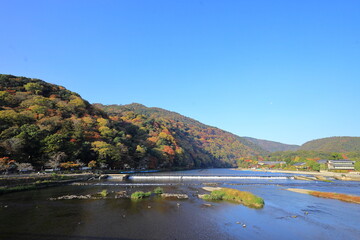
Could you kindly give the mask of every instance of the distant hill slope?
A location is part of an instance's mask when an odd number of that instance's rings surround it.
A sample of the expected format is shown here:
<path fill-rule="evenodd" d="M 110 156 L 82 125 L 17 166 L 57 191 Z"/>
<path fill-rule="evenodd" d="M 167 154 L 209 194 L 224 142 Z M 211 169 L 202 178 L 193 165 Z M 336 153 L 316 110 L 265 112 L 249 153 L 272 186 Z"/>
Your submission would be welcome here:
<path fill-rule="evenodd" d="M 258 155 L 268 153 L 257 145 L 246 139 L 220 129 L 206 125 L 188 117 L 182 115 L 178 113 L 159 108 L 149 107 L 136 103 L 126 105 L 110 105 L 94 104 L 95 106 L 112 115 L 116 115 L 118 114 L 123 115 L 129 112 L 134 112 L 159 121 L 164 121 L 168 123 L 170 127 L 181 135 L 184 135 L 193 139 L 199 140 L 200 146 L 218 158 L 232 162 L 244 157 Z"/>
<path fill-rule="evenodd" d="M 195 120 L 167 110 L 156 108 L 148 108 L 139 104 L 105 106 L 100 104 L 90 104 L 79 95 L 64 88 L 41 80 L 0 74 L 0 172 L 12 166 L 16 163 L 28 163 L 41 170 L 46 165 L 50 167 L 74 168 L 85 165 L 109 168 L 165 168 L 169 169 L 184 168 L 226 167 L 234 166 L 237 160 L 265 153 L 261 148 L 251 142 L 232 134 L 216 128 L 207 126 Z"/>
<path fill-rule="evenodd" d="M 259 139 L 248 137 L 242 137 L 249 141 L 259 146 L 263 149 L 269 152 L 286 151 L 295 151 L 299 149 L 301 147 L 298 145 L 293 145 L 285 144 L 277 142 L 266 140 Z"/>
<path fill-rule="evenodd" d="M 305 143 L 300 147 L 300 150 L 309 150 L 327 152 L 360 152 L 360 137 L 328 137 L 330 138 L 325 138 L 313 140 Z"/>

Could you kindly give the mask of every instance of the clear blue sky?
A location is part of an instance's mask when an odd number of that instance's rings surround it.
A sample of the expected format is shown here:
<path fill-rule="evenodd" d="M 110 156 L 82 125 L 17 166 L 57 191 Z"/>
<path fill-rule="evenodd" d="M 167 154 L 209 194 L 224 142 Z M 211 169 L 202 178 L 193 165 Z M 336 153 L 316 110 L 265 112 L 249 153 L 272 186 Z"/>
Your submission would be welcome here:
<path fill-rule="evenodd" d="M 313 139 L 332 136 L 360 136 L 360 1 L 304 0 L 295 1 L 257 0 L 239 1 L 154 0 L 56 1 L 0 0 L 0 73 L 10 74 L 42 79 L 65 87 L 80 94 L 91 103 L 122 104 L 137 102 L 152 107 L 159 107 L 174 111 L 239 135 L 296 144 L 300 144 Z"/>

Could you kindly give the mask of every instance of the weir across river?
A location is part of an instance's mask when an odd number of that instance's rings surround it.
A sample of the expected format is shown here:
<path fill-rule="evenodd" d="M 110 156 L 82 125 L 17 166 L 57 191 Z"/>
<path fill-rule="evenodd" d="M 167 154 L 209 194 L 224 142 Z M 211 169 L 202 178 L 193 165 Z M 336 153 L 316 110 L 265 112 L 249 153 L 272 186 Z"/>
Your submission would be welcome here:
<path fill-rule="evenodd" d="M 163 175 L 155 174 L 153 175 L 128 175 L 124 179 L 134 180 L 140 180 L 144 181 L 148 180 L 153 181 L 160 181 L 173 180 L 177 181 L 188 180 L 199 180 L 197 181 L 206 180 L 249 180 L 253 179 L 270 180 L 283 180 L 294 179 L 294 177 L 292 176 L 234 176 L 224 175 L 220 176 L 212 175 Z M 109 179 L 117 180 L 121 180 L 125 177 L 122 175 L 109 175 Z"/>

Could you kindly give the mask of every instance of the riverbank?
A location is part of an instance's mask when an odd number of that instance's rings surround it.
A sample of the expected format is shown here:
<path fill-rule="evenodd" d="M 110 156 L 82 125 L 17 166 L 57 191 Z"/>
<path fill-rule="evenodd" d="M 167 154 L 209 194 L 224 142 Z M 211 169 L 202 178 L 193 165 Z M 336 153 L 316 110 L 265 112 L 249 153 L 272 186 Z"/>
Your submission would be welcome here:
<path fill-rule="evenodd" d="M 266 169 L 268 170 L 262 169 L 249 169 L 238 168 L 232 170 L 245 171 L 258 171 L 262 172 L 281 173 L 286 173 L 304 175 L 311 175 L 315 177 L 319 177 L 318 176 L 323 177 L 336 178 L 334 179 L 345 181 L 360 181 L 360 172 L 340 173 L 331 172 L 327 171 L 314 172 L 308 171 L 301 171 L 281 170 L 272 170 Z"/>
<path fill-rule="evenodd" d="M 39 175 L 35 174 L 23 175 L 4 175 L 0 177 L 0 194 L 30 190 L 41 189 L 43 188 L 69 184 L 74 182 L 85 181 L 92 178 L 95 178 L 95 175 L 86 173 L 87 174 L 68 174 L 64 175 L 52 174 Z"/>

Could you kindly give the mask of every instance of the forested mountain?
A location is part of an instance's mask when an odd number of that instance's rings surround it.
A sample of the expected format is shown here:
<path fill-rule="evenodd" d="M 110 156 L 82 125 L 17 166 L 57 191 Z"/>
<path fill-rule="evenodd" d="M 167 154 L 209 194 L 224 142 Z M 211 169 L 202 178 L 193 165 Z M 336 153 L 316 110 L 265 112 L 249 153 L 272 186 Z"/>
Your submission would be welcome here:
<path fill-rule="evenodd" d="M 326 152 L 360 152 L 360 137 L 328 137 L 330 138 L 326 138 L 318 139 L 307 142 L 300 147 L 300 150 L 310 150 Z"/>
<path fill-rule="evenodd" d="M 137 104 L 118 106 L 91 105 L 77 94 L 62 87 L 39 80 L 9 75 L 0 75 L 0 171 L 17 163 L 28 163 L 39 169 L 45 166 L 67 168 L 73 168 L 84 165 L 101 167 L 122 168 L 170 168 L 221 167 L 234 165 L 237 160 L 246 157 L 265 153 L 261 148 L 246 140 L 222 130 L 204 125 L 197 121 L 166 110 L 155 108 L 150 108 Z"/>
<path fill-rule="evenodd" d="M 125 105 L 111 105 L 93 104 L 112 116 L 126 116 L 129 114 L 139 114 L 147 119 L 155 120 L 166 125 L 173 135 L 173 137 L 181 142 L 185 152 L 193 152 L 192 148 L 194 147 L 205 150 L 213 156 L 223 161 L 231 163 L 235 160 L 241 159 L 250 156 L 254 156 L 268 153 L 257 145 L 245 139 L 230 133 L 214 127 L 208 126 L 197 121 L 174 112 L 169 111 L 159 108 L 150 108 L 137 103 Z M 183 140 L 187 140 L 184 143 Z M 190 145 L 186 143 L 191 143 Z"/>
<path fill-rule="evenodd" d="M 249 141 L 259 146 L 266 151 L 270 152 L 285 151 L 295 151 L 299 149 L 301 147 L 298 145 L 293 145 L 285 144 L 277 142 L 259 139 L 248 137 L 242 137 Z"/>

